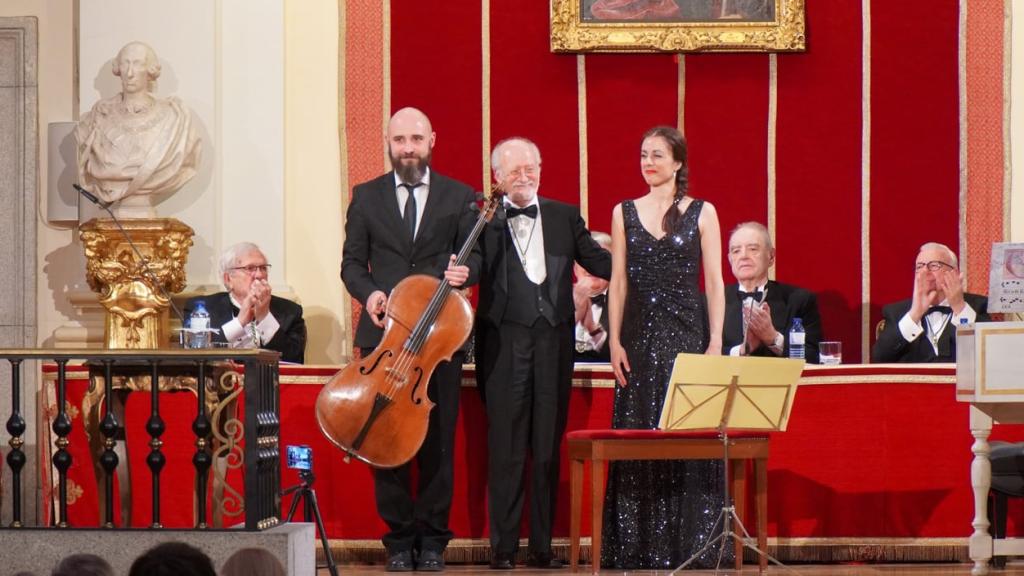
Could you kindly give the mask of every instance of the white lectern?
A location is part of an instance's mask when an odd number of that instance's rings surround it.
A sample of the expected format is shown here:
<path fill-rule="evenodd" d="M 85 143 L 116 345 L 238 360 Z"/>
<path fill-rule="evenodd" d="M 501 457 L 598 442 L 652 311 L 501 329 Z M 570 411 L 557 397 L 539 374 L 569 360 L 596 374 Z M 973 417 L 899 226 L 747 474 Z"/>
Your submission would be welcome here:
<path fill-rule="evenodd" d="M 990 557 L 1024 554 L 1024 539 L 993 539 L 989 531 L 990 524 L 987 514 L 987 501 L 991 483 L 990 447 L 988 439 L 994 421 L 1002 423 L 1024 423 L 1024 322 L 979 323 L 969 328 L 960 328 L 957 333 L 957 400 L 970 403 L 970 428 L 974 441 L 971 449 L 974 455 L 971 467 L 971 476 L 975 513 L 972 525 L 974 530 L 969 540 L 969 555 L 974 564 L 972 575 L 988 574 Z"/>

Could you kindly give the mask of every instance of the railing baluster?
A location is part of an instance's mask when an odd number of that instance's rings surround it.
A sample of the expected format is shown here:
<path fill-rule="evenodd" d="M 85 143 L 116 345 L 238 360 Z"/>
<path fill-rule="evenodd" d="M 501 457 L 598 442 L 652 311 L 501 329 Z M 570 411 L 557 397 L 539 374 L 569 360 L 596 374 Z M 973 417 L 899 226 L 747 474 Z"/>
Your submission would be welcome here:
<path fill-rule="evenodd" d="M 100 463 L 105 472 L 104 487 L 105 494 L 104 527 L 110 528 L 114 527 L 114 477 L 119 460 L 115 451 L 117 434 L 119 425 L 112 408 L 114 399 L 113 394 L 113 368 L 114 360 L 107 359 L 102 361 L 104 366 L 104 416 L 100 424 L 100 431 L 104 437 L 104 451 L 100 458 Z M 131 518 L 121 518 L 122 526 L 130 526 Z"/>
<path fill-rule="evenodd" d="M 102 396 L 104 402 L 98 428 L 103 447 L 95 462 L 101 471 L 97 494 L 103 503 L 100 513 L 102 526 L 132 528 L 132 517 L 122 511 L 120 523 L 116 522 L 115 489 L 118 473 L 123 471 L 119 450 L 127 448 L 124 423 L 114 394 L 121 377 L 146 376 L 146 365 L 150 368 L 151 390 L 151 413 L 145 425 L 150 439 L 146 463 L 151 472 L 152 490 L 152 508 L 150 528 L 161 528 L 161 474 L 168 461 L 163 448 L 167 427 L 160 410 L 160 372 L 174 371 L 175 376 L 196 374 L 197 413 L 192 425 L 195 449 L 192 460 L 195 472 L 195 529 L 207 529 L 210 512 L 209 492 L 213 458 L 213 424 L 207 403 L 214 391 L 207 381 L 210 374 L 232 359 L 245 365 L 244 420 L 245 424 L 244 465 L 244 509 L 247 530 L 264 530 L 280 523 L 280 463 L 279 372 L 273 356 L 248 352 L 156 352 L 102 351 L 78 353 L 48 349 L 24 350 L 0 350 L 0 361 L 7 360 L 11 366 L 11 407 L 6 429 L 9 435 L 6 465 L 11 470 L 12 518 L 9 528 L 21 528 L 24 521 L 24 469 L 28 463 L 25 437 L 38 432 L 28 431 L 22 404 L 23 386 L 22 372 L 26 360 L 42 360 L 56 365 L 56 408 L 49 423 L 42 421 L 41 426 L 51 425 L 54 450 L 47 463 L 55 470 L 54 478 L 47 478 L 53 485 L 56 508 L 52 524 L 61 528 L 70 527 L 69 500 L 81 494 L 72 467 L 76 461 L 71 452 L 74 408 L 69 402 L 69 362 L 78 370 L 76 363 L 83 360 L 91 367 L 90 385 L 100 386 L 96 373 L 99 365 L 103 366 L 103 390 L 90 389 L 88 420 L 95 427 L 95 415 L 101 408 L 90 399 Z"/>
<path fill-rule="evenodd" d="M 161 528 L 160 515 L 160 473 L 165 463 L 165 457 L 161 450 L 163 443 L 161 437 L 165 431 L 165 424 L 159 413 L 159 366 L 157 360 L 152 360 L 151 365 L 151 415 L 146 425 L 147 431 L 151 437 L 150 444 L 151 452 L 147 457 L 147 464 L 150 469 L 152 478 L 152 528 Z"/>
<path fill-rule="evenodd" d="M 21 360 L 12 358 L 10 361 L 12 373 L 12 413 L 6 424 L 6 428 L 11 437 L 9 443 L 11 450 L 8 454 L 6 460 L 12 472 L 12 494 L 13 498 L 11 527 L 18 528 L 22 526 L 22 499 L 21 472 L 26 462 L 26 457 L 23 450 L 24 440 L 22 436 L 26 429 L 26 423 L 21 413 L 21 386 L 20 382 L 21 366 Z"/>
<path fill-rule="evenodd" d="M 56 443 L 58 450 L 53 456 L 53 464 L 57 468 L 59 476 L 59 516 L 58 527 L 68 527 L 67 516 L 67 472 L 72 463 L 72 457 L 67 448 L 70 444 L 67 438 L 72 429 L 71 421 L 67 414 L 66 407 L 66 369 L 67 359 L 56 359 L 58 370 L 57 393 L 57 404 L 58 412 L 52 427 L 53 432 L 58 436 Z"/>
<path fill-rule="evenodd" d="M 267 517 L 277 520 L 280 516 L 279 499 L 275 496 L 281 491 L 280 480 L 280 426 L 279 405 L 280 401 L 279 394 L 279 369 L 277 363 L 263 363 L 266 376 L 264 380 L 269 399 L 267 411 L 273 426 L 272 437 L 271 456 L 269 480 L 272 487 L 267 502 L 271 504 L 267 511 Z M 278 506 L 271 506 L 277 501 Z"/>
<path fill-rule="evenodd" d="M 206 413 L 205 401 L 206 397 L 206 361 L 201 359 L 198 364 L 197 397 L 197 415 L 192 425 L 192 429 L 196 438 L 196 450 L 193 461 L 196 472 L 197 523 L 196 527 L 202 529 L 207 527 L 206 519 L 208 471 L 211 465 L 212 459 L 208 449 L 212 428 Z"/>

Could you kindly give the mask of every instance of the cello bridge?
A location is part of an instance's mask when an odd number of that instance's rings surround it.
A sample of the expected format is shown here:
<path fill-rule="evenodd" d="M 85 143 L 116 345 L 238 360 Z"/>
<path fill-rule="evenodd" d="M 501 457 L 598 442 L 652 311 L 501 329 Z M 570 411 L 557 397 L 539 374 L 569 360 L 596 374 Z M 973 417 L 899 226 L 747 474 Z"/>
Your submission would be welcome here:
<path fill-rule="evenodd" d="M 391 377 L 394 382 L 401 386 L 405 386 L 408 382 L 408 376 L 392 367 L 385 368 L 385 373 Z"/>

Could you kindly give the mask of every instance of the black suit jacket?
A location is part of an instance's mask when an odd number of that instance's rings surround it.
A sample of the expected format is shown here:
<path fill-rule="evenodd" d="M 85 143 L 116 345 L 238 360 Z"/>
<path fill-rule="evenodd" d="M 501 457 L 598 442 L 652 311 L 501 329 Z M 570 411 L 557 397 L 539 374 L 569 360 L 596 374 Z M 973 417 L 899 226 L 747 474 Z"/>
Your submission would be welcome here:
<path fill-rule="evenodd" d="M 910 363 L 955 362 L 955 337 L 956 327 L 952 321 L 946 326 L 938 342 L 939 353 L 937 356 L 925 333 L 911 342 L 907 342 L 900 331 L 898 322 L 911 308 L 911 299 L 906 299 L 883 307 L 884 329 L 872 349 L 871 361 L 875 363 Z M 987 297 L 980 295 L 964 293 L 965 302 L 977 313 L 976 322 L 991 321 L 987 311 Z"/>
<path fill-rule="evenodd" d="M 809 363 L 819 363 L 819 345 L 823 336 L 821 320 L 815 296 L 812 292 L 795 286 L 767 281 L 765 299 L 771 309 L 772 325 L 785 337 L 783 357 L 789 357 L 789 331 L 793 318 L 801 318 L 805 331 L 805 360 Z M 726 303 L 723 339 L 723 354 L 729 354 L 730 349 L 743 343 L 742 318 L 742 304 L 737 296 L 738 284 L 733 284 L 725 288 Z M 775 356 L 766 346 L 762 345 L 750 354 L 756 356 Z"/>
<path fill-rule="evenodd" d="M 609 280 L 611 271 L 611 254 L 594 241 L 576 206 L 544 198 L 537 198 L 542 221 L 546 271 L 550 300 L 558 320 L 573 323 L 576 316 L 572 294 L 573 264 L 578 261 L 590 274 Z M 503 208 L 499 208 L 496 214 L 484 229 L 479 242 L 483 258 L 477 320 L 496 326 L 502 322 L 507 304 L 511 298 L 524 296 L 509 294 L 508 265 L 522 265 L 507 259 L 507 243 L 512 242 Z"/>
<path fill-rule="evenodd" d="M 281 326 L 270 341 L 263 344 L 262 348 L 280 352 L 282 361 L 303 364 L 307 332 L 300 305 L 286 299 L 271 295 L 270 312 Z M 210 316 L 210 326 L 219 330 L 222 326 L 230 321 L 237 315 L 238 311 L 231 303 L 228 292 L 221 292 L 209 296 L 192 298 L 187 301 L 184 308 L 184 318 L 189 318 L 198 301 L 203 301 Z M 213 341 L 226 342 L 223 332 L 213 333 Z"/>
<path fill-rule="evenodd" d="M 388 294 L 400 281 L 412 274 L 424 274 L 440 278 L 447 269 L 450 255 L 457 254 L 472 230 L 477 218 L 476 195 L 471 187 L 432 171 L 430 175 L 430 188 L 415 241 L 408 238 L 397 201 L 394 173 L 390 172 L 370 181 L 354 187 L 348 212 L 341 270 L 341 277 L 349 293 L 362 305 L 376 289 Z M 364 307 L 361 313 L 355 336 L 355 346 L 373 348 L 379 343 L 383 331 L 372 323 Z M 471 272 L 465 287 L 475 284 L 479 276 L 480 262 L 479 248 L 474 247 L 466 263 Z"/>

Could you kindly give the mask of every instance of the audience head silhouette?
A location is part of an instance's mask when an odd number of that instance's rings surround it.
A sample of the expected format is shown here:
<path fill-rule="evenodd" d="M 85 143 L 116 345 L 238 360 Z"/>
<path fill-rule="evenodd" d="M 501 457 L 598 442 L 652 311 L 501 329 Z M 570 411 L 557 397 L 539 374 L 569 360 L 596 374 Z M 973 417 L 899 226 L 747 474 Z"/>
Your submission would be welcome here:
<path fill-rule="evenodd" d="M 198 548 L 182 542 L 166 542 L 153 547 L 145 552 L 134 561 L 129 571 L 129 576 L 217 576 L 210 558 Z"/>
<path fill-rule="evenodd" d="M 64 558 L 52 571 L 51 576 L 114 576 L 114 571 L 110 564 L 104 559 L 94 554 L 83 553 L 70 555 Z"/>
<path fill-rule="evenodd" d="M 226 561 L 221 570 L 221 576 L 285 576 L 286 572 L 279 560 L 267 550 L 260 548 L 247 548 L 238 550 Z"/>

